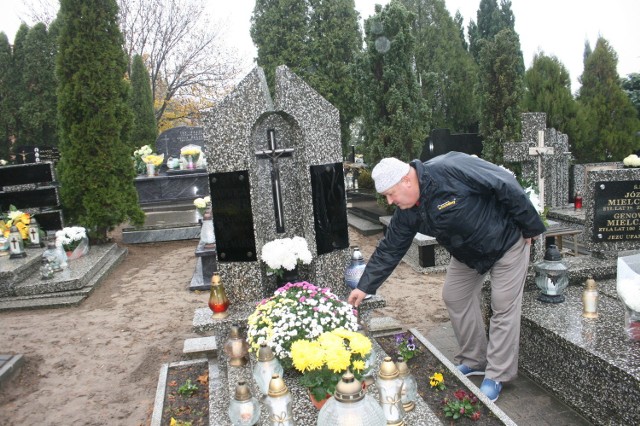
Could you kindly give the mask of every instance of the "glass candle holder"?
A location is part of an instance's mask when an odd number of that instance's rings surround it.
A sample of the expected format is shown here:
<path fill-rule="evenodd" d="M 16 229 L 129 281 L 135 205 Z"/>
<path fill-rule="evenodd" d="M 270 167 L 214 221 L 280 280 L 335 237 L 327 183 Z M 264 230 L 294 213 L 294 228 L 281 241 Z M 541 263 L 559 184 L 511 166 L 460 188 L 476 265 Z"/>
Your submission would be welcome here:
<path fill-rule="evenodd" d="M 208 303 L 209 308 L 213 311 L 212 319 L 222 319 L 228 317 L 229 300 L 228 299 L 224 288 L 222 284 L 218 273 L 213 273 L 211 281 L 210 295 Z"/>
<path fill-rule="evenodd" d="M 404 424 L 403 418 L 405 413 L 402 402 L 401 393 L 403 385 L 403 380 L 399 376 L 399 372 L 395 364 L 390 357 L 385 357 L 380 367 L 376 380 L 376 385 L 379 391 L 379 401 L 382 406 L 388 425 L 400 425 Z"/>
<path fill-rule="evenodd" d="M 239 381 L 236 388 L 234 397 L 230 400 L 229 407 L 229 416 L 233 426 L 251 426 L 256 424 L 260 418 L 260 405 L 255 397 L 253 397 L 245 381 Z"/>
<path fill-rule="evenodd" d="M 273 426 L 295 426 L 292 409 L 292 396 L 282 378 L 277 374 L 272 376 L 269 386 L 268 394 L 264 402 L 268 409 L 269 414 L 268 419 L 268 425 Z"/>
<path fill-rule="evenodd" d="M 261 392 L 266 395 L 268 392 L 269 384 L 274 374 L 282 376 L 283 372 L 283 368 L 270 347 L 265 343 L 261 343 L 258 353 L 258 360 L 253 369 L 253 377 Z"/>

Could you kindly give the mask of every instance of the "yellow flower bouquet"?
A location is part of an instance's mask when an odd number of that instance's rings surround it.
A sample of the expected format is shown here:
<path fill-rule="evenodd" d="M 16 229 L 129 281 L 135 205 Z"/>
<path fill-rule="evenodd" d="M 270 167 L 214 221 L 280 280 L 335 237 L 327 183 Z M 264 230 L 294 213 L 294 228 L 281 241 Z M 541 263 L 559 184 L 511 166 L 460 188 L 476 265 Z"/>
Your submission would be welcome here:
<path fill-rule="evenodd" d="M 8 213 L 0 217 L 0 230 L 5 238 L 8 238 L 10 233 L 10 229 L 14 224 L 19 231 L 23 239 L 26 240 L 29 238 L 28 227 L 31 218 L 29 213 L 22 212 L 12 205 L 10 205 L 10 209 Z"/>
<path fill-rule="evenodd" d="M 164 154 L 150 154 L 142 157 L 142 160 L 147 164 L 152 164 L 156 167 L 158 167 L 163 163 L 164 159 Z"/>
<path fill-rule="evenodd" d="M 319 401 L 334 393 L 336 385 L 347 370 L 351 371 L 359 381 L 367 371 L 367 356 L 372 352 L 372 344 L 370 339 L 362 334 L 342 328 L 323 333 L 315 340 L 302 339 L 294 341 L 291 347 L 291 356 L 294 368 L 303 375 L 299 378 L 300 385 L 307 387 L 315 399 Z"/>
<path fill-rule="evenodd" d="M 202 153 L 201 149 L 198 145 L 190 144 L 181 148 L 180 155 L 188 161 L 188 157 L 191 157 L 193 165 L 197 163 L 199 158 Z"/>

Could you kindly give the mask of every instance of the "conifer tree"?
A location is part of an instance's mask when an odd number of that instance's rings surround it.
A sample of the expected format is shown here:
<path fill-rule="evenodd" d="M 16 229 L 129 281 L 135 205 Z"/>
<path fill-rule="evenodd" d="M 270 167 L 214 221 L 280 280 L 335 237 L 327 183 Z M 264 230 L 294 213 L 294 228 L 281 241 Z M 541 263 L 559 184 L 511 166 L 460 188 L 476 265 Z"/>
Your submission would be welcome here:
<path fill-rule="evenodd" d="M 127 64 L 125 55 L 122 49 L 122 37 L 117 20 L 117 5 L 115 0 L 61 0 L 59 14 L 60 29 L 59 50 L 56 69 L 59 83 L 58 100 L 58 110 L 60 127 L 60 147 L 61 159 L 58 165 L 61 198 L 67 223 L 86 227 L 93 240 L 99 242 L 106 241 L 108 231 L 127 220 L 134 224 L 142 224 L 145 215 L 138 206 L 137 195 L 133 182 L 135 177 L 126 131 L 132 116 L 127 105 L 127 85 L 124 78 Z"/>
<path fill-rule="evenodd" d="M 11 132 L 11 105 L 9 101 L 8 93 L 11 89 L 9 79 L 11 71 L 12 57 L 11 47 L 8 38 L 4 32 L 0 32 L 0 159 L 9 160 L 9 152 Z"/>
<path fill-rule="evenodd" d="M 393 156 L 403 160 L 408 161 L 418 157 L 428 131 L 429 116 L 423 101 L 414 68 L 413 54 L 414 50 L 414 38 L 411 32 L 411 24 L 415 17 L 399 1 L 393 0 L 383 8 L 377 5 L 375 14 L 364 23 L 366 50 L 358 61 L 357 69 L 360 104 L 362 108 L 365 162 L 374 165 L 385 157 Z"/>
<path fill-rule="evenodd" d="M 354 119 L 360 113 L 355 101 L 355 79 L 351 70 L 357 55 L 361 51 L 362 39 L 358 23 L 358 14 L 355 8 L 354 0 L 310 0 L 309 38 L 308 49 L 310 68 L 302 73 L 309 85 L 339 110 L 343 155 L 347 153 L 350 142 L 350 126 Z"/>
<path fill-rule="evenodd" d="M 485 160 L 498 164 L 503 164 L 503 144 L 515 140 L 520 136 L 520 104 L 523 92 L 523 77 L 520 71 L 522 64 L 522 57 L 518 36 L 513 31 L 506 29 L 496 35 L 493 42 L 486 40 L 481 44 L 480 59 L 480 70 L 479 74 L 481 103 L 480 132 L 483 137 L 483 148 L 482 155 Z"/>
<path fill-rule="evenodd" d="M 629 98 L 636 109 L 638 114 L 638 118 L 640 118 L 640 73 L 630 73 L 627 77 L 622 79 L 621 86 Z M 640 149 L 640 146 L 637 147 Z"/>
<path fill-rule="evenodd" d="M 21 125 L 20 145 L 57 146 L 57 98 L 56 94 L 57 84 L 55 76 L 55 60 L 57 52 L 56 40 L 52 38 L 43 23 L 38 23 L 29 30 L 23 46 L 23 69 L 21 86 L 24 90 L 21 103 L 18 108 L 19 121 Z"/>
<path fill-rule="evenodd" d="M 284 64 L 301 77 L 306 78 L 305 72 L 309 67 L 309 54 L 307 46 L 309 18 L 308 14 L 309 6 L 309 0 L 256 0 L 251 20 L 250 33 L 253 41 L 257 48 L 257 64 L 264 69 L 265 74 L 270 90 L 274 91 L 275 69 L 279 66 Z"/>
<path fill-rule="evenodd" d="M 571 93 L 571 79 L 565 66 L 554 56 L 546 56 L 542 51 L 534 56 L 532 65 L 525 74 L 525 85 L 526 89 L 523 100 L 523 110 L 531 112 L 546 112 L 547 127 L 552 127 L 563 133 L 567 134 L 570 144 L 574 146 L 579 135 L 577 117 L 577 104 Z"/>
<path fill-rule="evenodd" d="M 23 23 L 19 28 L 15 36 L 12 52 L 12 58 L 11 71 L 7 79 L 10 89 L 7 93 L 7 100 L 11 106 L 10 110 L 11 132 L 14 142 L 11 148 L 12 152 L 17 145 L 24 145 L 21 140 L 23 125 L 19 112 L 19 105 L 22 105 L 28 97 L 22 77 L 25 72 L 25 57 L 24 48 L 29 30 L 29 27 Z"/>
<path fill-rule="evenodd" d="M 130 147 L 134 150 L 141 146 L 148 145 L 155 151 L 155 142 L 158 134 L 154 111 L 150 79 L 148 71 L 141 56 L 136 54 L 133 59 L 131 75 L 131 92 L 130 105 L 133 115 L 133 122 L 130 140 L 131 140 Z"/>
<path fill-rule="evenodd" d="M 595 49 L 589 54 L 585 48 L 585 68 L 580 79 L 582 84 L 579 90 L 577 100 L 581 107 L 579 111 L 585 127 L 583 136 L 578 140 L 575 156 L 581 162 L 621 161 L 626 156 L 635 152 L 635 134 L 640 128 L 640 123 L 637 117 L 637 112 L 630 100 L 619 84 L 620 79 L 617 73 L 617 55 L 606 39 L 601 37 L 597 40 Z"/>
<path fill-rule="evenodd" d="M 416 18 L 413 22 L 413 33 L 416 39 L 415 52 L 416 71 L 421 84 L 422 94 L 430 111 L 432 128 L 448 128 L 455 132 L 466 132 L 477 131 L 477 104 L 474 94 L 477 72 L 477 67 L 472 58 L 464 48 L 464 35 L 461 41 L 460 26 L 455 23 L 447 10 L 443 0 L 402 0 L 403 5 L 410 11 L 416 14 Z"/>

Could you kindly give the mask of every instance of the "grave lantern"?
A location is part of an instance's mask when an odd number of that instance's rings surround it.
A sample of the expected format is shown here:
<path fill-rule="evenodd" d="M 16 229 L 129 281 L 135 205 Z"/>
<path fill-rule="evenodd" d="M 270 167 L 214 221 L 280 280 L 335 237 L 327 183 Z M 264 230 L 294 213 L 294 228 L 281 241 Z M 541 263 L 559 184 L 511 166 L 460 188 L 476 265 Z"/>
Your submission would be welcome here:
<path fill-rule="evenodd" d="M 40 248 L 44 246 L 44 244 L 40 238 L 40 230 L 39 225 L 36 220 L 36 219 L 32 217 L 28 226 L 28 230 L 29 240 L 28 247 L 33 248 Z"/>
<path fill-rule="evenodd" d="M 399 357 L 396 364 L 399 372 L 399 377 L 403 379 L 404 382 L 401 394 L 401 398 L 403 407 L 406 412 L 413 410 L 415 407 L 415 402 L 417 398 L 417 390 L 418 388 L 417 381 L 411 373 L 407 364 L 403 357 Z"/>
<path fill-rule="evenodd" d="M 230 400 L 229 407 L 229 416 L 233 426 L 251 426 L 257 424 L 260 418 L 260 406 L 256 398 L 252 396 L 250 390 L 245 381 L 239 381 L 237 384 L 234 397 Z"/>
<path fill-rule="evenodd" d="M 357 380 L 351 372 L 347 371 L 342 377 L 336 386 L 333 398 L 328 399 L 318 414 L 317 426 L 383 426 L 387 424 L 386 418 L 382 408 L 373 398 L 367 394 L 360 381 Z"/>
<path fill-rule="evenodd" d="M 213 311 L 212 319 L 222 319 L 228 316 L 229 301 L 224 288 L 220 280 L 220 277 L 218 273 L 213 273 L 211 280 L 210 297 L 208 303 L 209 308 Z"/>
<path fill-rule="evenodd" d="M 265 343 L 261 343 L 258 353 L 258 360 L 253 369 L 253 376 L 261 392 L 266 395 L 268 392 L 269 382 L 274 374 L 283 375 L 283 368 L 278 360 L 275 356 L 270 346 Z"/>
<path fill-rule="evenodd" d="M 21 235 L 18 229 L 15 225 L 12 225 L 10 229 L 9 239 L 9 243 L 10 259 L 23 258 L 27 256 L 26 252 L 24 250 L 24 243 Z"/>
<path fill-rule="evenodd" d="M 405 412 L 402 402 L 401 396 L 404 380 L 399 377 L 399 372 L 397 367 L 390 357 L 385 357 L 380 367 L 376 380 L 376 385 L 379 391 L 379 400 L 387 421 L 387 425 L 401 426 L 405 424 L 403 419 Z"/>
<path fill-rule="evenodd" d="M 230 334 L 228 339 L 224 345 L 223 349 L 229 360 L 229 365 L 236 367 L 247 365 L 248 361 L 249 345 L 244 337 L 240 334 L 240 328 L 237 324 L 233 324 L 230 329 Z"/>
<path fill-rule="evenodd" d="M 269 384 L 268 394 L 264 401 L 264 402 L 268 409 L 268 426 L 295 426 L 292 409 L 292 396 L 284 381 L 280 375 L 274 374 Z"/>
<path fill-rule="evenodd" d="M 547 247 L 543 260 L 534 265 L 534 269 L 536 272 L 536 284 L 541 292 L 537 299 L 542 302 L 549 303 L 559 303 L 564 302 L 565 298 L 563 293 L 568 284 L 568 268 L 562 261 L 562 257 L 556 245 L 552 244 Z"/>

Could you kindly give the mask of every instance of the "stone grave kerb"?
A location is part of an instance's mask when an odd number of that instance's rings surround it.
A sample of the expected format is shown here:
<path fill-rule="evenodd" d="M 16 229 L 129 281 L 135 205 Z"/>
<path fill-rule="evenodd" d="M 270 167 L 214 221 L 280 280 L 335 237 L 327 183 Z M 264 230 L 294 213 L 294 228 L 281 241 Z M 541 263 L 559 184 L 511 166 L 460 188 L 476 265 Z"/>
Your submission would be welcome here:
<path fill-rule="evenodd" d="M 276 69 L 274 97 L 270 96 L 263 70 L 259 67 L 254 68 L 219 105 L 204 117 L 204 152 L 209 160 L 207 167 L 214 207 L 222 201 L 216 199 L 218 178 L 237 177 L 248 194 L 246 203 L 250 204 L 251 217 L 245 218 L 251 229 L 243 235 L 244 247 L 252 247 L 230 260 L 221 246 L 219 233 L 226 226 L 233 226 L 232 220 L 214 216 L 218 246 L 218 271 L 232 303 L 254 302 L 271 295 L 277 286 L 275 277 L 267 274 L 266 266 L 260 259 L 261 248 L 267 242 L 280 238 L 299 236 L 304 237 L 313 256 L 312 264 L 301 268 L 300 278 L 322 287 L 328 287 L 339 294 L 346 292 L 343 282 L 344 269 L 348 259 L 348 235 L 345 246 L 319 255 L 316 238 L 311 168 L 339 163 L 342 174 L 342 153 L 340 140 L 339 113 L 333 106 L 284 65 Z M 272 173 L 276 167 L 279 173 L 277 196 Z M 345 206 L 344 220 L 346 233 L 346 193 L 341 200 Z M 279 209 L 277 198 L 282 202 L 280 212 L 276 213 Z"/>

